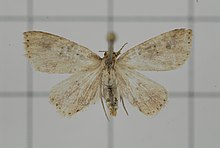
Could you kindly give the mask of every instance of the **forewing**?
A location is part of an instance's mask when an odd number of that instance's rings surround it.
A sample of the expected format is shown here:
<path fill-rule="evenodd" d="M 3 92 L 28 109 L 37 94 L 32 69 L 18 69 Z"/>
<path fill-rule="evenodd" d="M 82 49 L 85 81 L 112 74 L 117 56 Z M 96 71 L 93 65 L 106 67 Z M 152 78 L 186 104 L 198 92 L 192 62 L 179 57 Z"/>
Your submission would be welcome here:
<path fill-rule="evenodd" d="M 177 29 L 169 32 L 164 33 L 151 39 L 140 44 L 132 48 L 120 56 L 117 62 L 120 65 L 128 67 L 132 69 L 140 70 L 153 71 L 163 71 L 175 69 L 182 65 L 188 58 L 190 53 L 189 49 L 192 47 L 192 30 L 190 29 Z"/>
<path fill-rule="evenodd" d="M 26 55 L 28 58 L 31 64 L 33 65 L 34 69 L 42 72 L 53 73 L 72 73 L 93 68 L 100 64 L 101 60 L 101 58 L 97 55 L 85 47 L 82 46 L 76 43 L 62 37 L 44 32 L 36 31 L 27 31 L 29 32 L 24 32 L 24 42 L 26 51 Z"/>
<path fill-rule="evenodd" d="M 49 98 L 51 103 L 56 106 L 57 109 L 62 115 L 67 116 L 71 116 L 76 113 L 80 111 L 90 104 L 90 103 L 94 103 L 100 96 L 99 94 L 100 90 L 101 72 L 100 68 L 92 72 L 80 72 L 76 75 L 72 75 L 67 79 L 61 82 L 52 88 Z"/>
<path fill-rule="evenodd" d="M 141 74 L 135 71 L 131 70 L 127 68 L 118 67 L 117 70 L 117 77 L 119 92 L 122 98 L 125 99 L 127 98 L 132 105 L 138 107 L 140 111 L 146 115 L 151 115 L 156 113 L 164 106 L 167 101 L 167 92 L 165 88 L 157 83 L 147 78 Z"/>

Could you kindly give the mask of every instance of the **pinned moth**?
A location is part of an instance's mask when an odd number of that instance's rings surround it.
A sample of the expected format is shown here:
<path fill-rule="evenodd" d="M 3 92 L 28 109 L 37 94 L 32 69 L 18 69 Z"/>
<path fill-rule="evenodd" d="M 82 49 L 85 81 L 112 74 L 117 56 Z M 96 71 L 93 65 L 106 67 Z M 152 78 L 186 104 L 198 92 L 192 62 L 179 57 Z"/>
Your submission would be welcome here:
<path fill-rule="evenodd" d="M 185 63 L 190 54 L 190 49 L 192 46 L 192 29 L 176 29 L 162 34 L 144 42 L 130 49 L 126 53 L 120 54 L 123 47 L 118 51 L 114 53 L 113 46 L 115 38 L 114 34 L 108 35 L 109 50 L 104 52 L 104 57 L 102 58 L 87 48 L 74 42 L 59 36 L 44 32 L 38 31 L 32 31 L 24 32 L 24 42 L 26 51 L 26 55 L 35 70 L 43 72 L 63 74 L 64 73 L 72 74 L 71 76 L 53 87 L 49 95 L 50 101 L 63 116 L 71 116 L 82 110 L 90 104 L 100 99 L 106 116 L 116 116 L 118 107 L 119 99 L 122 103 L 123 107 L 127 113 L 124 103 L 124 99 L 128 99 L 128 101 L 146 115 L 151 115 L 156 113 L 164 106 L 167 101 L 167 92 L 165 88 L 159 84 L 147 78 L 138 72 L 136 71 L 164 71 L 176 69 Z M 104 99 L 109 112 L 106 112 L 104 102 Z"/>

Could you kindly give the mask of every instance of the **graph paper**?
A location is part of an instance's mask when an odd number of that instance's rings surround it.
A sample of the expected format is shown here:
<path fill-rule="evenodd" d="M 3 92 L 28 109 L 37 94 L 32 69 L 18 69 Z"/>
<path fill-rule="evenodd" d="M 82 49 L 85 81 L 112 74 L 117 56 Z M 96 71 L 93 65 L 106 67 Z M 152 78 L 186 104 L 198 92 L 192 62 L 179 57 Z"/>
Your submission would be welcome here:
<path fill-rule="evenodd" d="M 185 148 L 204 148 L 208 147 L 215 148 L 219 147 L 220 127 L 219 129 L 220 120 L 218 116 L 220 100 L 220 85 L 219 52 L 220 16 L 219 1 L 215 0 L 207 1 L 201 0 L 197 2 L 193 0 L 169 0 L 163 1 L 159 0 L 149 1 L 141 0 L 137 1 L 115 0 L 95 0 L 91 1 L 81 0 L 72 1 L 46 0 L 22 0 L 18 1 L 8 0 L 0 0 L 0 7 L 0 121 L 0 147 L 9 148 L 15 147 L 20 148 L 56 148 L 60 147 L 93 148 L 97 147 L 112 148 L 126 148 L 141 147 L 168 148 L 172 147 Z M 192 53 L 189 61 L 179 69 L 167 72 L 141 72 L 164 86 L 170 91 L 167 105 L 158 115 L 148 118 L 125 101 L 129 116 L 126 115 L 120 105 L 117 117 L 111 122 L 106 121 L 100 102 L 90 106 L 85 111 L 67 119 L 60 116 L 55 110 L 53 106 L 49 104 L 48 95 L 51 87 L 70 75 L 51 75 L 33 71 L 24 55 L 22 32 L 29 30 L 38 30 L 48 32 L 62 36 L 85 46 L 102 56 L 98 51 L 107 49 L 106 35 L 108 31 L 115 31 L 118 39 L 115 45 L 117 51 L 123 44 L 128 42 L 123 52 L 137 44 L 162 33 L 177 28 L 191 28 L 194 32 Z"/>

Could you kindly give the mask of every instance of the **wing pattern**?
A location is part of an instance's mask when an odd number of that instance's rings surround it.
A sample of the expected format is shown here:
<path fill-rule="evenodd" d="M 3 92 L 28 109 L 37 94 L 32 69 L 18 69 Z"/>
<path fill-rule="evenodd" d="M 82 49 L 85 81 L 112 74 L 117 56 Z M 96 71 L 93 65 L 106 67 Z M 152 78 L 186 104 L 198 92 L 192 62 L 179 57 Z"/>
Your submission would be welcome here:
<path fill-rule="evenodd" d="M 117 67 L 117 77 L 119 92 L 122 98 L 128 99 L 130 103 L 134 106 L 138 107 L 140 111 L 146 115 L 151 115 L 156 113 L 164 106 L 167 101 L 167 92 L 165 88 L 157 83 L 145 77 L 141 74 L 133 70 L 131 70 L 127 68 L 121 67 Z"/>
<path fill-rule="evenodd" d="M 27 31 L 29 32 L 24 32 L 24 41 L 26 51 L 26 55 L 35 69 L 36 70 L 43 72 L 52 73 L 74 73 L 83 70 L 89 70 L 100 64 L 101 60 L 101 58 L 97 55 L 85 47 L 82 46 L 76 43 L 62 37 L 44 32 L 38 31 Z"/>
<path fill-rule="evenodd" d="M 96 99 L 100 99 L 99 93 L 100 95 L 100 90 L 101 72 L 100 68 L 99 68 L 92 72 L 80 72 L 76 75 L 73 75 L 53 87 L 51 91 L 49 96 L 50 100 L 51 103 L 56 106 L 57 109 L 62 115 L 67 116 L 71 116 L 76 113 L 82 110 L 91 103 L 95 103 Z"/>
<path fill-rule="evenodd" d="M 128 67 L 131 69 L 141 70 L 148 71 L 163 71 L 175 69 L 184 64 L 187 59 L 189 56 L 190 52 L 189 50 L 192 46 L 192 30 L 190 29 L 177 29 L 169 32 L 164 33 L 151 39 L 144 42 L 132 48 L 120 56 L 117 62 L 118 64 L 123 66 Z"/>

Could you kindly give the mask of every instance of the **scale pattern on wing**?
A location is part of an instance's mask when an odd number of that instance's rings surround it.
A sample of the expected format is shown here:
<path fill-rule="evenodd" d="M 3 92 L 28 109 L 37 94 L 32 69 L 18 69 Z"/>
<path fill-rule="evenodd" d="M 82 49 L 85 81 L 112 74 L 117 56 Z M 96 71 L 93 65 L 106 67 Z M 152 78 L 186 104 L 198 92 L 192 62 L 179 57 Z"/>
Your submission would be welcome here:
<path fill-rule="evenodd" d="M 101 58 L 97 55 L 85 47 L 82 46 L 76 43 L 62 37 L 44 32 L 36 31 L 27 31 L 29 32 L 24 32 L 24 42 L 26 51 L 26 55 L 35 69 L 36 70 L 43 72 L 52 73 L 72 73 L 77 72 L 83 70 L 88 70 L 93 67 L 99 65 L 101 61 Z"/>
<path fill-rule="evenodd" d="M 163 71 L 175 69 L 182 65 L 188 58 L 190 54 L 189 50 L 192 46 L 192 30 L 190 29 L 176 29 L 169 32 L 164 33 L 151 39 L 144 42 L 132 48 L 120 56 L 117 62 L 120 65 L 128 67 L 132 69 L 140 70 L 153 71 Z"/>
<path fill-rule="evenodd" d="M 138 107 L 140 111 L 146 115 L 151 115 L 156 113 L 164 106 L 167 101 L 167 92 L 164 87 L 151 80 L 147 78 L 141 74 L 133 70 L 131 70 L 127 68 L 122 68 L 121 66 L 117 66 L 117 75 L 119 92 L 123 99 L 128 99 L 131 104 Z"/>
<path fill-rule="evenodd" d="M 70 76 L 70 77 L 56 85 L 51 90 L 49 98 L 51 103 L 56 106 L 57 109 L 62 115 L 67 116 L 71 116 L 76 113 L 80 111 L 90 104 L 95 103 L 97 99 L 100 99 L 100 90 L 101 76 L 101 72 L 100 68 L 99 68 L 92 72 L 79 72 L 78 74 Z"/>

